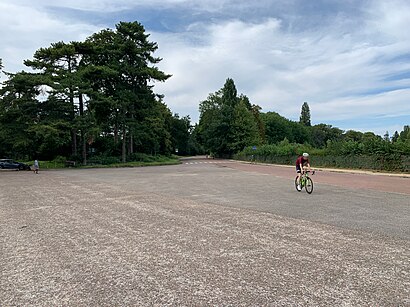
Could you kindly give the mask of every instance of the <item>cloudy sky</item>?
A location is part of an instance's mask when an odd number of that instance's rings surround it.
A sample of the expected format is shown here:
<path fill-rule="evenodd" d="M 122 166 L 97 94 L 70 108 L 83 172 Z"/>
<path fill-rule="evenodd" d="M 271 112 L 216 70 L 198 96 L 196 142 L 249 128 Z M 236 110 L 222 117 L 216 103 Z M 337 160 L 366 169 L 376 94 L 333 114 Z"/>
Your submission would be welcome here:
<path fill-rule="evenodd" d="M 144 25 L 152 41 L 158 42 L 159 48 L 156 54 L 164 59 L 158 66 L 165 72 L 173 75 L 167 82 L 155 84 L 155 93 L 165 94 L 165 102 L 173 112 L 182 116 L 189 115 L 194 122 L 199 119 L 198 106 L 207 96 L 221 88 L 228 77 L 235 81 L 238 92 L 247 95 L 253 104 L 261 105 L 263 112 L 274 111 L 292 120 L 298 120 L 302 103 L 306 100 L 310 107 L 313 124 L 325 123 L 347 130 L 372 131 L 382 136 L 388 130 L 391 136 L 395 130 L 401 131 L 404 125 L 410 125 L 410 0 L 178 0 L 0 0 L 0 53 L 5 71 L 14 72 L 25 69 L 22 60 L 31 59 L 37 49 L 58 41 L 80 41 L 104 28 L 114 28 L 119 21 L 139 21 Z"/>

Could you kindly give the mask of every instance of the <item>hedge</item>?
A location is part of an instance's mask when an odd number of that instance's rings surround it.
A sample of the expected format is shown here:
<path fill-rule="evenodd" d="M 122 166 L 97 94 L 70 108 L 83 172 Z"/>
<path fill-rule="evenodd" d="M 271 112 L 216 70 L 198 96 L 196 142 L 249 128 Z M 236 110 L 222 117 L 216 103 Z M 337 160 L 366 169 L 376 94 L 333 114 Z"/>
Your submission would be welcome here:
<path fill-rule="evenodd" d="M 358 169 L 380 171 L 399 172 L 410 173 L 410 156 L 406 155 L 393 154 L 375 155 L 372 156 L 368 155 L 348 155 L 344 156 L 324 155 L 315 155 L 311 154 L 310 159 L 312 167 L 344 168 L 349 169 Z M 235 159 L 246 161 L 251 161 L 276 164 L 289 165 L 294 165 L 298 155 L 277 155 L 267 154 L 269 155 L 251 154 L 248 152 L 241 152 L 234 156 Z"/>

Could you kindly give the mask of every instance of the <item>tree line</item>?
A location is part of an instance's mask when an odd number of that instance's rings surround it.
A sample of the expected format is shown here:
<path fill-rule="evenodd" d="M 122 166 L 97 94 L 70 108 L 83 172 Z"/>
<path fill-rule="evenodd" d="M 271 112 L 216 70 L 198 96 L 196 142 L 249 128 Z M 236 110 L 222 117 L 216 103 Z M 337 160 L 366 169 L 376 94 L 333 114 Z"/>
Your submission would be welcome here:
<path fill-rule="evenodd" d="M 275 112 L 269 112 L 263 113 L 258 105 L 252 105 L 246 95 L 237 95 L 237 90 L 233 80 L 228 78 L 223 87 L 218 91 L 209 95 L 207 99 L 199 104 L 200 118 L 198 128 L 199 138 L 205 149 L 217 155 L 231 155 L 242 150 L 247 146 L 258 146 L 266 144 L 277 144 L 285 140 L 290 143 L 301 144 L 308 144 L 313 148 L 335 148 L 339 146 L 342 153 L 364 153 L 371 154 L 393 148 L 398 152 L 409 155 L 408 147 L 410 139 L 409 126 L 404 126 L 400 133 L 396 131 L 391 139 L 386 132 L 384 138 L 371 132 L 361 132 L 352 130 L 344 131 L 336 127 L 323 123 L 311 126 L 310 107 L 306 101 L 302 104 L 299 122 L 290 120 Z"/>
<path fill-rule="evenodd" d="M 6 73 L 8 78 L 0 89 L 0 156 L 10 156 L 23 159 L 52 159 L 59 155 L 86 164 L 88 156 L 94 154 L 110 156 L 120 156 L 122 161 L 130 160 L 138 153 L 170 155 L 180 145 L 180 152 L 185 153 L 190 131 L 190 119 L 173 114 L 163 101 L 163 97 L 153 91 L 153 82 L 163 82 L 171 76 L 155 67 L 162 60 L 152 54 L 158 49 L 157 43 L 149 41 L 143 25 L 137 22 L 119 22 L 114 30 L 106 29 L 93 34 L 82 42 L 56 42 L 45 48 L 41 48 L 34 53 L 33 59 L 24 61 L 24 64 L 35 72 L 22 71 L 14 74 Z"/>
<path fill-rule="evenodd" d="M 312 125 L 309 104 L 303 102 L 299 121 L 292 121 L 275 112 L 261 112 L 261 107 L 251 103 L 246 95 L 238 93 L 233 79 L 228 78 L 222 88 L 211 94 L 199 104 L 199 122 L 193 126 L 189 116 L 181 117 L 177 114 L 173 114 L 163 101 L 164 97 L 154 92 L 154 82 L 165 82 L 171 75 L 159 70 L 157 65 L 162 59 L 154 56 L 158 44 L 150 41 L 142 24 L 135 22 L 121 22 L 112 29 L 105 29 L 93 34 L 81 42 L 57 42 L 36 51 L 31 59 L 23 62 L 32 72 L 5 73 L 8 79 L 0 87 L 0 156 L 30 160 L 34 159 L 51 160 L 59 156 L 87 164 L 88 159 L 117 157 L 121 162 L 138 160 L 142 154 L 157 155 L 169 155 L 176 152 L 181 155 L 210 154 L 219 157 L 240 157 L 245 159 L 257 155 L 266 160 L 268 156 L 289 157 L 308 150 L 318 156 L 376 156 L 388 161 L 387 157 L 410 156 L 410 126 L 404 126 L 403 131 L 381 137 L 371 132 L 345 131 L 324 123 Z M 4 67 L 0 58 L 0 71 Z"/>
<path fill-rule="evenodd" d="M 269 112 L 263 113 L 258 105 L 253 105 L 245 95 L 238 95 L 233 79 L 228 78 L 222 88 L 217 92 L 210 94 L 206 100 L 200 103 L 200 120 L 196 128 L 198 132 L 197 139 L 206 151 L 216 156 L 225 157 L 235 157 L 241 159 L 253 160 L 258 159 L 265 162 L 293 164 L 295 157 L 307 151 L 313 154 L 315 160 L 319 165 L 328 166 L 367 168 L 374 168 L 388 170 L 395 170 L 410 171 L 410 129 L 408 125 L 403 127 L 403 131 L 394 133 L 393 137 L 389 137 L 388 132 L 382 137 L 372 132 L 361 132 L 352 130 L 344 131 L 336 127 L 323 123 L 312 126 L 309 106 L 306 101 L 302 104 L 299 122 L 290 120 L 275 112 Z"/>

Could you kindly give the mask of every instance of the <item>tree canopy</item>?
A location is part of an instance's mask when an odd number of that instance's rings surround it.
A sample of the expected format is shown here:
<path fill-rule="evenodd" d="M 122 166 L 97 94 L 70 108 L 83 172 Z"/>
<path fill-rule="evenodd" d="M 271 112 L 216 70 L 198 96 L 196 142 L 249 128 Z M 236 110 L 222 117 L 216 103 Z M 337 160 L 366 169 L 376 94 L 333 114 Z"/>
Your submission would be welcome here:
<path fill-rule="evenodd" d="M 309 106 L 307 102 L 304 102 L 301 109 L 300 121 L 299 122 L 304 125 L 307 126 L 311 126 L 311 119 L 310 110 Z"/>
<path fill-rule="evenodd" d="M 158 48 L 157 43 L 149 41 L 149 36 L 139 22 L 121 22 L 113 29 L 106 29 L 92 35 L 82 42 L 56 42 L 47 47 L 38 49 L 31 60 L 25 60 L 25 65 L 33 69 L 33 73 L 22 72 L 9 75 L 0 92 L 0 155 L 27 158 L 37 158 L 50 159 L 59 155 L 86 163 L 89 153 L 104 155 L 120 155 L 123 161 L 136 152 L 155 154 L 170 154 L 176 146 L 183 148 L 189 142 L 186 138 L 182 140 L 180 135 L 189 134 L 190 128 L 189 118 L 184 118 L 184 124 L 180 126 L 180 118 L 174 117 L 162 100 L 162 96 L 154 93 L 154 82 L 164 82 L 171 76 L 163 72 L 156 66 L 161 60 L 153 55 Z"/>
<path fill-rule="evenodd" d="M 208 96 L 208 99 L 200 103 L 200 118 L 198 128 L 200 138 L 206 151 L 219 156 L 230 156 L 248 146 L 252 144 L 257 146 L 261 141 L 261 134 L 258 125 L 257 117 L 259 108 L 252 108 L 248 98 L 243 95 L 238 97 L 236 87 L 233 80 L 228 78 L 223 87 L 218 91 Z"/>
<path fill-rule="evenodd" d="M 32 59 L 23 61 L 33 72 L 5 73 L 8 79 L 0 86 L 0 156 L 27 159 L 53 159 L 59 156 L 87 164 L 88 158 L 103 157 L 117 157 L 124 161 L 138 158 L 138 154 L 184 154 L 209 153 L 221 157 L 230 157 L 246 148 L 269 146 L 279 146 L 273 151 L 277 154 L 296 154 L 295 148 L 306 148 L 330 155 L 376 155 L 385 159 L 410 154 L 410 128 L 407 124 L 401 132 L 396 131 L 391 138 L 388 133 L 381 137 L 369 132 L 347 131 L 322 123 L 312 126 L 310 108 L 306 101 L 302 105 L 299 121 L 292 121 L 273 111 L 264 113 L 259 105 L 253 104 L 245 94 L 239 94 L 233 79 L 227 78 L 222 87 L 199 104 L 199 122 L 192 126 L 190 116 L 174 115 L 164 102 L 164 96 L 154 92 L 155 82 L 164 82 L 172 76 L 160 70 L 157 65 L 162 59 L 154 55 L 158 48 L 157 43 L 150 41 L 143 25 L 138 22 L 120 22 L 112 29 L 104 29 L 79 42 L 56 42 L 35 52 Z M 0 71 L 3 62 L 0 58 Z"/>

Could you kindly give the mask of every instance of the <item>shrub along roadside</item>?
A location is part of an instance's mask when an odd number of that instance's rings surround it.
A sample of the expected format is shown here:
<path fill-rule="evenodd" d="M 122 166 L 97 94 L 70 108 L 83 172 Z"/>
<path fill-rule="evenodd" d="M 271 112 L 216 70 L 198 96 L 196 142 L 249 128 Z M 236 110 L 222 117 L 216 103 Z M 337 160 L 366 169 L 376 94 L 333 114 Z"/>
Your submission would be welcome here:
<path fill-rule="evenodd" d="M 43 169 L 60 169 L 65 167 L 65 164 L 66 158 L 61 156 L 59 156 L 54 159 L 55 160 L 49 161 L 39 161 L 40 170 Z M 30 160 L 32 161 L 23 162 L 25 163 L 29 165 L 30 165 L 31 168 L 33 168 L 34 162 L 34 160 Z"/>
<path fill-rule="evenodd" d="M 109 168 L 130 167 L 136 167 L 151 166 L 172 165 L 180 164 L 180 162 L 178 158 L 174 157 L 169 157 L 161 156 L 156 159 L 151 158 L 151 159 L 146 160 L 142 161 L 133 161 L 122 163 L 123 162 L 118 162 L 106 164 L 87 164 L 87 166 L 81 166 L 84 168 Z"/>
<path fill-rule="evenodd" d="M 327 149 L 315 149 L 308 145 L 295 144 L 291 144 L 282 142 L 277 145 L 264 145 L 255 149 L 248 147 L 234 156 L 235 160 L 250 161 L 288 165 L 294 165 L 297 157 L 304 152 L 310 153 L 310 159 L 312 166 L 317 167 L 356 169 L 379 171 L 398 172 L 410 173 L 410 156 L 396 152 L 386 153 L 377 153 L 372 155 L 368 154 L 352 154 L 338 155 L 327 152 Z"/>
<path fill-rule="evenodd" d="M 130 158 L 134 159 L 124 163 L 120 162 L 120 158 L 116 157 L 106 156 L 97 156 L 89 160 L 85 166 L 80 163 L 76 163 L 76 168 L 101 168 L 134 167 L 148 166 L 171 165 L 180 164 L 179 158 L 177 156 L 173 156 L 169 157 L 160 155 L 154 156 L 143 154 L 136 155 Z M 62 157 L 58 157 L 51 161 L 39 161 L 40 169 L 56 169 L 67 168 L 66 158 Z M 34 161 L 27 162 L 27 164 L 31 166 L 34 164 Z"/>

